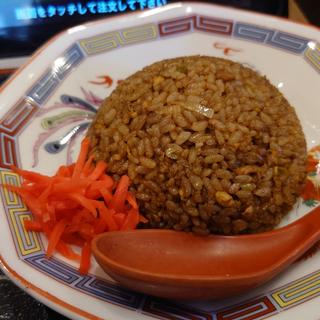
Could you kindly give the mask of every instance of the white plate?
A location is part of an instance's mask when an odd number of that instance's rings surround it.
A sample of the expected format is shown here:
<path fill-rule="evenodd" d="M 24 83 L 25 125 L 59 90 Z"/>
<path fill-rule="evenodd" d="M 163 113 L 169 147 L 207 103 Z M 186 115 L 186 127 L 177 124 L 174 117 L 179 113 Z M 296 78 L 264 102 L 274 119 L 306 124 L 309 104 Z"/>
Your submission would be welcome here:
<path fill-rule="evenodd" d="M 79 124 L 82 130 L 90 122 L 101 99 L 110 94 L 117 82 L 144 66 L 161 59 L 192 54 L 204 54 L 232 59 L 249 65 L 268 77 L 284 94 L 296 109 L 304 130 L 309 148 L 319 144 L 320 130 L 319 91 L 320 85 L 320 32 L 315 28 L 296 24 L 286 20 L 213 5 L 189 3 L 183 4 L 178 3 L 157 9 L 109 19 L 75 27 L 58 35 L 41 48 L 1 89 L 0 108 L 0 182 L 19 183 L 17 176 L 7 168 L 12 164 L 50 174 L 62 163 L 72 160 L 79 148 L 79 141 L 84 131 L 78 131 L 70 145 L 62 150 L 54 150 L 54 142 Z M 167 301 L 124 290 L 115 284 L 94 264 L 88 276 L 80 276 L 74 264 L 58 255 L 48 261 L 44 256 L 45 240 L 33 233 L 26 233 L 22 226 L 22 220 L 31 214 L 15 195 L 1 189 L 0 220 L 0 252 L 1 266 L 8 276 L 29 293 L 51 307 L 73 319 L 184 319 L 238 320 L 271 318 L 276 319 L 319 319 L 320 301 L 320 254 L 315 252 L 312 257 L 296 263 L 274 280 L 254 291 L 236 298 L 215 302 L 184 303 L 177 301 Z M 302 204 L 282 224 L 286 224 L 311 209 Z"/>

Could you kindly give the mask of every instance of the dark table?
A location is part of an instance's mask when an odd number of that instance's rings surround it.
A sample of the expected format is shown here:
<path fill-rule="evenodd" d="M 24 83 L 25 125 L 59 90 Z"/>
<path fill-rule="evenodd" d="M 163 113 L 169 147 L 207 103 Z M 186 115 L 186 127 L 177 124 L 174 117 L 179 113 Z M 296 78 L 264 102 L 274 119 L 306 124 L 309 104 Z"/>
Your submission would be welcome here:
<path fill-rule="evenodd" d="M 34 299 L 19 288 L 10 281 L 0 270 L 0 319 L 3 320 L 67 320 L 67 318 L 53 311 Z"/>

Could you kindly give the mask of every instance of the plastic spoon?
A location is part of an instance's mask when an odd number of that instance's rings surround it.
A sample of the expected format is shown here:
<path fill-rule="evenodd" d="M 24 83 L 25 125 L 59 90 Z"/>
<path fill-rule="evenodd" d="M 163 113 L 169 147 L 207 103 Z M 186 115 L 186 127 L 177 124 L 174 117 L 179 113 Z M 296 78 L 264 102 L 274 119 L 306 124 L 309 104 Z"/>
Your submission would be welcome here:
<path fill-rule="evenodd" d="M 233 236 L 196 236 L 190 233 L 153 229 L 122 232 L 110 232 L 99 235 L 93 241 L 92 247 L 94 256 L 105 272 L 125 287 L 145 293 L 167 298 L 192 299 L 222 298 L 250 290 L 268 281 L 297 259 L 316 242 L 320 239 L 320 208 L 315 208 L 314 210 L 288 226 L 268 232 L 251 235 Z"/>

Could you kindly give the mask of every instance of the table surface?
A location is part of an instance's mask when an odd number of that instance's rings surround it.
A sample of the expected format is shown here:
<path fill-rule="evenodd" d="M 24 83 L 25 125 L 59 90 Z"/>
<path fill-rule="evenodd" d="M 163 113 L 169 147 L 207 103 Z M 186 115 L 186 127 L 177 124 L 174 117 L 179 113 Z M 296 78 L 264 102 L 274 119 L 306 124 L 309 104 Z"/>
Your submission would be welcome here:
<path fill-rule="evenodd" d="M 48 308 L 30 296 L 15 285 L 3 274 L 0 269 L 0 319 L 3 320 L 67 320 L 67 318 Z"/>
<path fill-rule="evenodd" d="M 0 320 L 68 320 L 68 319 L 45 306 L 41 303 L 37 301 L 13 284 L 0 270 Z M 303 12 L 294 0 L 288 0 L 289 8 L 289 18 L 294 21 L 303 22 L 308 22 Z M 0 84 L 3 79 L 1 76 L 0 80 Z"/>

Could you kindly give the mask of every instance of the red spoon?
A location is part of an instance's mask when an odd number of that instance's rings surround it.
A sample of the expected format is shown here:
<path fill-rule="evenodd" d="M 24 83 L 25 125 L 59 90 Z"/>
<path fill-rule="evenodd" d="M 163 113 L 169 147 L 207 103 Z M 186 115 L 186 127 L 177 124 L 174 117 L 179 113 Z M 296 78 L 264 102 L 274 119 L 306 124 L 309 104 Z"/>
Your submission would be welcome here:
<path fill-rule="evenodd" d="M 288 226 L 268 232 L 251 235 L 235 236 L 196 236 L 190 233 L 153 229 L 122 232 L 110 232 L 99 235 L 94 239 L 92 247 L 94 256 L 105 272 L 125 287 L 145 293 L 167 298 L 186 299 L 196 299 L 219 298 L 235 295 L 256 287 L 271 279 L 298 258 L 316 242 L 320 239 L 320 208 L 316 208 L 311 212 Z"/>

